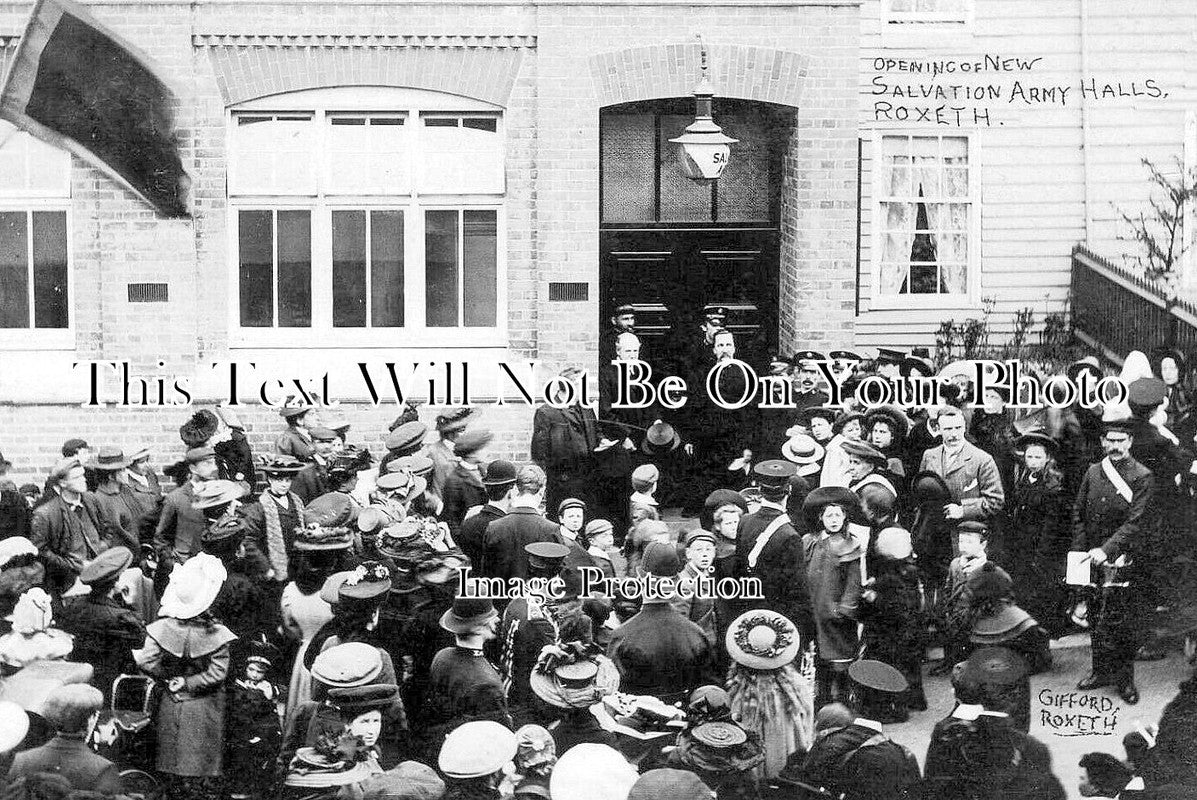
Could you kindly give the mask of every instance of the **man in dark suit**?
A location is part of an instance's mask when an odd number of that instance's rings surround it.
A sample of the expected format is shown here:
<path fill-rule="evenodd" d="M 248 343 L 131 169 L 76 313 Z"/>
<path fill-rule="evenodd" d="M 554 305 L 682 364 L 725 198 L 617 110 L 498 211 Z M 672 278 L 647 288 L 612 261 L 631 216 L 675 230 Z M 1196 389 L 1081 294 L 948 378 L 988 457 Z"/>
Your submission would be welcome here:
<path fill-rule="evenodd" d="M 951 502 L 944 506 L 944 518 L 954 523 L 964 520 L 992 523 L 992 518 L 1002 510 L 1006 498 L 1000 474 L 992 456 L 965 439 L 965 420 L 963 412 L 954 406 L 945 405 L 932 412 L 931 420 L 938 428 L 942 442 L 939 446 L 930 448 L 923 453 L 919 471 L 930 471 L 941 477 L 951 492 Z M 1002 543 L 990 541 L 989 556 L 1001 564 Z M 995 525 L 990 524 L 991 532 Z"/>
<path fill-rule="evenodd" d="M 1087 551 L 1097 587 L 1094 599 L 1096 622 L 1092 627 L 1092 673 L 1078 683 L 1078 689 L 1085 691 L 1113 684 L 1126 704 L 1135 704 L 1140 697 L 1134 682 L 1134 657 L 1138 645 L 1137 636 L 1142 624 L 1142 589 L 1136 585 L 1143 579 L 1143 567 L 1133 561 L 1144 559 L 1146 517 L 1155 489 L 1155 481 L 1150 471 L 1131 456 L 1135 421 L 1128 419 L 1106 423 L 1101 442 L 1107 457 L 1090 467 L 1082 481 L 1074 506 L 1072 551 Z"/>
<path fill-rule="evenodd" d="M 529 575 L 525 546 L 534 542 L 551 542 L 565 544 L 559 532 L 559 526 L 545 518 L 541 511 L 545 490 L 545 472 L 534 464 L 519 470 L 515 485 L 518 494 L 512 499 L 507 515 L 490 523 L 484 532 L 482 574 L 489 577 L 528 579 Z"/>
<path fill-rule="evenodd" d="M 546 404 L 537 408 L 534 415 L 531 448 L 532 460 L 543 469 L 547 477 L 546 502 L 549 508 L 555 508 L 560 501 L 568 497 L 577 497 L 593 503 L 593 474 L 594 451 L 599 442 L 596 417 L 593 410 L 581 404 L 582 393 L 576 380 L 582 375 L 582 370 L 574 365 L 562 370 L 559 377 L 574 382 L 575 396 L 580 400 L 565 408 L 555 408 Z"/>
<path fill-rule="evenodd" d="M 103 696 L 99 690 L 87 684 L 69 684 L 54 690 L 44 703 L 42 715 L 55 726 L 57 735 L 45 745 L 17 754 L 8 775 L 9 780 L 44 772 L 61 775 L 68 780 L 73 788 L 95 791 L 107 795 L 120 794 L 123 790 L 120 774 L 115 764 L 92 751 L 86 742 L 103 704 Z"/>
<path fill-rule="evenodd" d="M 310 458 L 310 463 L 295 475 L 292 484 L 291 491 L 299 497 L 305 505 L 310 504 L 313 499 L 334 490 L 329 479 L 328 466 L 340 441 L 336 432 L 327 428 L 319 427 L 310 430 L 314 451 Z"/>
<path fill-rule="evenodd" d="M 515 494 L 515 485 L 517 474 L 514 464 L 504 460 L 496 460 L 489 464 L 482 482 L 487 494 L 487 502 L 474 514 L 463 520 L 459 533 L 453 539 L 470 560 L 472 572 L 477 575 L 481 575 L 484 549 L 484 536 L 489 524 L 506 515 Z"/>
<path fill-rule="evenodd" d="M 33 511 L 30 540 L 38 549 L 46 570 L 47 590 L 56 595 L 71 587 L 86 561 L 91 560 L 111 545 L 104 535 L 105 527 L 101 511 L 93 496 L 86 489 L 85 470 L 76 457 L 60 461 L 49 478 L 57 495 Z"/>
<path fill-rule="evenodd" d="M 482 476 L 482 469 L 487 457 L 487 448 L 495 435 L 490 430 L 467 430 L 459 437 L 454 446 L 454 452 L 457 460 L 446 479 L 443 496 L 444 504 L 440 518 L 449 525 L 451 535 L 455 538 L 469 509 L 485 503 L 487 496 Z"/>
<path fill-rule="evenodd" d="M 785 615 L 798 627 L 804 641 L 810 641 L 815 632 L 810 597 L 806 583 L 805 558 L 801 538 L 785 511 L 790 489 L 790 477 L 796 474 L 796 467 L 788 461 L 772 460 L 757 464 L 753 471 L 762 495 L 761 508 L 754 513 L 741 517 L 736 544 L 736 577 L 757 577 L 762 584 L 763 602 L 748 600 L 739 611 L 761 606 Z"/>

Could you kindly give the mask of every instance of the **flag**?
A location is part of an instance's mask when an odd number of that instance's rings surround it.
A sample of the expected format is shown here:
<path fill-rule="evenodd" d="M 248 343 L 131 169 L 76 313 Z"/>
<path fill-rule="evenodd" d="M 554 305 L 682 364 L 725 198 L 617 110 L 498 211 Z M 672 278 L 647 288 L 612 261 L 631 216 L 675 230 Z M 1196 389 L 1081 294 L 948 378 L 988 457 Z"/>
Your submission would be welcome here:
<path fill-rule="evenodd" d="M 175 139 L 173 115 L 177 102 L 173 93 L 137 51 L 105 27 L 72 0 L 38 0 L 12 62 L 0 98 L 0 117 L 38 138 L 75 153 L 109 175 L 167 217 L 188 217 L 189 178 L 182 165 Z"/>

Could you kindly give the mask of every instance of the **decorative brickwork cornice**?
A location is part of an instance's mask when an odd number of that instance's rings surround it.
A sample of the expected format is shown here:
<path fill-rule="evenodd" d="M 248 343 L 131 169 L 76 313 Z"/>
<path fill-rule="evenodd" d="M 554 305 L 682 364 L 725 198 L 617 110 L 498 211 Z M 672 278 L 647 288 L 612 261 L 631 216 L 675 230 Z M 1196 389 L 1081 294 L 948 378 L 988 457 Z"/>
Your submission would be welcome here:
<path fill-rule="evenodd" d="M 537 37 L 520 35 L 248 35 L 203 34 L 192 37 L 195 48 L 207 53 L 225 104 L 230 106 L 266 96 L 316 88 L 362 85 L 410 87 L 461 95 L 506 107 L 525 55 L 534 51 Z"/>
<path fill-rule="evenodd" d="M 421 48 L 452 49 L 532 49 L 536 47 L 536 35 L 390 35 L 368 34 L 361 35 L 331 34 L 276 35 L 270 34 L 199 34 L 192 37 L 193 45 L 197 47 L 333 48 Z"/>

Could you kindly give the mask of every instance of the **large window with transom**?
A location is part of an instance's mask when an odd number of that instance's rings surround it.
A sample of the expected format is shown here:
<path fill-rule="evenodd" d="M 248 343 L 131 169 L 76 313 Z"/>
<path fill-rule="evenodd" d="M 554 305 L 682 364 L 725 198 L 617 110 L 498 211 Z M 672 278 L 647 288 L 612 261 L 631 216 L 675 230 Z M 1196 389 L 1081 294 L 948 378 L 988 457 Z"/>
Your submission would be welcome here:
<path fill-rule="evenodd" d="M 446 344 L 493 344 L 504 328 L 504 129 L 501 108 L 461 97 L 419 90 L 357 87 L 313 90 L 266 98 L 238 106 L 230 111 L 228 186 L 234 278 L 235 340 L 266 346 Z"/>

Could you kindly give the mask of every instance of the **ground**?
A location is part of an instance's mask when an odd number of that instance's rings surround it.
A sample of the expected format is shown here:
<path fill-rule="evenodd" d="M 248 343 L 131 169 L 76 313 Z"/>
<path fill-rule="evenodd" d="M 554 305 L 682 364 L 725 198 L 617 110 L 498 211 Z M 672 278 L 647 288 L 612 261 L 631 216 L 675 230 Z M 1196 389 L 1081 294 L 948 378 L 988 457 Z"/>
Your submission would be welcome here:
<path fill-rule="evenodd" d="M 1032 678 L 1032 734 L 1046 744 L 1051 751 L 1054 770 L 1071 798 L 1079 798 L 1079 759 L 1087 752 L 1106 752 L 1123 759 L 1122 737 L 1133 729 L 1137 720 L 1144 725 L 1157 723 L 1165 704 L 1176 694 L 1178 685 L 1191 671 L 1183 654 L 1177 653 L 1162 661 L 1136 662 L 1136 682 L 1141 694 L 1140 702 L 1131 707 L 1123 703 L 1112 688 L 1083 692 L 1076 691 L 1076 683 L 1088 674 L 1090 666 L 1089 636 L 1073 635 L 1053 643 L 1053 671 Z M 887 731 L 897 741 L 907 746 L 923 761 L 934 724 L 953 710 L 954 700 L 948 677 L 925 678 L 929 710 L 914 714 L 906 724 L 887 726 Z M 1072 707 L 1046 707 L 1044 701 L 1063 700 Z"/>

